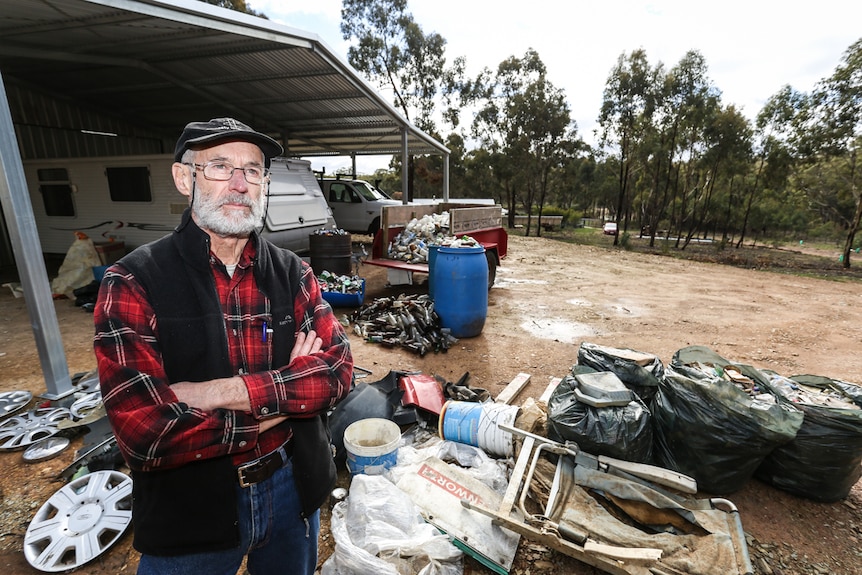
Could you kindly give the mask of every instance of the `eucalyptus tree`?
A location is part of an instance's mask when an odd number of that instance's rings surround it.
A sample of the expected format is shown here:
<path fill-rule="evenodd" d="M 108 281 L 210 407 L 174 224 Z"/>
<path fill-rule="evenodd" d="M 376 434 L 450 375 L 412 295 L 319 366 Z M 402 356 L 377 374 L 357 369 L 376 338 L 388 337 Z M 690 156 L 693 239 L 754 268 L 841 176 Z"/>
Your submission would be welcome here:
<path fill-rule="evenodd" d="M 733 106 L 715 110 L 704 127 L 704 152 L 699 162 L 699 170 L 703 173 L 704 183 L 691 207 L 691 219 L 683 245 L 683 249 L 699 231 L 706 234 L 711 226 L 714 230 L 718 224 L 720 212 L 715 196 L 725 192 L 732 196 L 734 183 L 743 179 L 749 169 L 751 157 L 752 131 L 749 121 Z"/>
<path fill-rule="evenodd" d="M 567 140 L 561 145 L 569 148 L 566 152 L 562 167 L 554 173 L 554 187 L 556 191 L 555 203 L 561 208 L 568 210 L 576 210 L 582 212 L 588 212 L 593 208 L 596 200 L 596 179 L 598 164 L 591 148 L 580 140 L 573 142 Z"/>
<path fill-rule="evenodd" d="M 529 49 L 522 58 L 511 56 L 499 64 L 495 72 L 484 69 L 463 96 L 465 102 L 476 109 L 471 126 L 472 135 L 486 148 L 495 175 L 504 190 L 511 226 L 517 206 L 524 207 L 528 216 L 527 234 L 530 234 L 532 208 L 538 202 L 540 213 L 546 199 L 552 170 L 562 165 L 566 151 L 573 148 L 562 143 L 576 139 L 576 128 L 563 92 L 548 81 L 546 67 L 536 51 Z"/>
<path fill-rule="evenodd" d="M 348 48 L 348 62 L 365 74 L 383 90 L 391 91 L 394 105 L 400 110 L 406 119 L 426 131 L 434 131 L 433 119 L 439 88 L 453 71 L 445 67 L 445 39 L 438 33 L 425 34 L 407 8 L 407 0 L 343 0 L 341 30 L 344 40 L 356 42 Z M 408 197 L 412 197 L 413 189 L 412 159 L 408 156 Z M 458 59 L 454 67 L 463 66 L 463 61 Z"/>
<path fill-rule="evenodd" d="M 577 138 L 575 125 L 570 116 L 570 110 L 562 90 L 558 89 L 542 74 L 525 86 L 523 93 L 516 95 L 510 103 L 510 113 L 514 120 L 513 125 L 516 131 L 512 134 L 514 141 L 525 147 L 522 155 L 526 161 L 523 167 L 526 185 L 526 193 L 523 197 L 525 211 L 530 215 L 535 204 L 538 208 L 538 221 L 536 227 L 536 235 L 541 236 L 541 218 L 547 197 L 552 170 L 561 168 L 568 153 L 574 152 Z M 526 235 L 530 233 L 531 217 L 528 217 Z M 528 52 L 528 58 L 534 55 Z"/>
<path fill-rule="evenodd" d="M 818 162 L 827 163 L 840 174 L 840 181 L 832 181 L 840 185 L 836 192 L 845 194 L 852 207 L 843 216 L 847 231 L 842 254 L 843 267 L 850 267 L 850 257 L 862 217 L 862 191 L 859 184 L 860 179 L 857 161 L 857 156 L 862 140 L 862 39 L 848 48 L 839 64 L 831 76 L 821 81 L 811 95 L 810 104 L 799 123 L 800 150 Z"/>
<path fill-rule="evenodd" d="M 599 117 L 600 145 L 603 151 L 617 158 L 619 170 L 617 178 L 618 185 L 615 215 L 617 222 L 623 214 L 628 212 L 631 199 L 630 187 L 634 173 L 641 168 L 636 161 L 638 150 L 643 144 L 655 110 L 656 87 L 658 83 L 657 75 L 660 70 L 651 68 L 644 50 L 639 49 L 626 56 L 624 52 L 619 57 L 615 66 L 609 74 L 603 94 L 603 101 Z M 616 245 L 619 240 L 619 233 L 613 238 Z"/>
<path fill-rule="evenodd" d="M 246 0 L 202 0 L 203 2 L 220 7 L 229 9 L 241 12 L 263 18 L 267 18 L 266 15 L 251 8 Z"/>
<path fill-rule="evenodd" d="M 674 81 L 674 107 L 671 113 L 676 116 L 679 128 L 676 152 L 682 171 L 673 192 L 673 204 L 676 212 L 671 219 L 677 230 L 677 248 L 682 244 L 684 231 L 687 236 L 698 226 L 699 213 L 703 208 L 713 176 L 710 172 L 709 165 L 702 160 L 711 146 L 706 132 L 720 110 L 720 93 L 708 77 L 708 68 L 702 55 L 696 51 L 689 51 L 671 71 Z"/>
<path fill-rule="evenodd" d="M 767 188 L 774 190 L 785 189 L 794 164 L 794 149 L 797 145 L 797 122 L 808 106 L 807 96 L 793 89 L 789 86 L 785 86 L 769 99 L 756 117 L 752 143 L 752 151 L 754 158 L 753 173 L 745 189 L 746 197 L 740 199 L 744 208 L 739 238 L 736 244 L 737 248 L 741 247 L 746 236 L 752 216 L 755 199 Z M 734 202 L 732 196 L 728 202 Z M 728 212 L 733 211 L 728 206 Z"/>

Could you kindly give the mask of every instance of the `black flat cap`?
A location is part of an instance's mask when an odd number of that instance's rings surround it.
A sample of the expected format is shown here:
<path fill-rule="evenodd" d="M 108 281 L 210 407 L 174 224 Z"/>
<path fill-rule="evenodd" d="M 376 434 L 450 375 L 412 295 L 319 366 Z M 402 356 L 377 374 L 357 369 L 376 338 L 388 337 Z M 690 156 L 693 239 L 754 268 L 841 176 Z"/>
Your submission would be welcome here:
<path fill-rule="evenodd" d="M 268 167 L 272 158 L 279 156 L 283 153 L 283 148 L 279 143 L 267 135 L 257 132 L 247 125 L 232 118 L 218 118 L 203 122 L 192 122 L 186 125 L 176 144 L 174 158 L 176 162 L 180 162 L 185 151 L 197 145 L 206 144 L 214 145 L 223 141 L 236 140 L 249 142 L 257 145 L 262 150 Z"/>

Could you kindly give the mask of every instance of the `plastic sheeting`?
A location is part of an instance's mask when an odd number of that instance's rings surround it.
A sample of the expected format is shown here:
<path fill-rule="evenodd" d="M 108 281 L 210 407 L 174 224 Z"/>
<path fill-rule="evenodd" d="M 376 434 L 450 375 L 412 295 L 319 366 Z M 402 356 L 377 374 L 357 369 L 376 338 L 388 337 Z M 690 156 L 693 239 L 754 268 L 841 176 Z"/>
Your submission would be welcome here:
<path fill-rule="evenodd" d="M 83 233 L 77 232 L 76 239 L 67 252 L 63 262 L 58 271 L 58 275 L 51 283 L 52 293 L 64 295 L 70 299 L 75 299 L 74 289 L 86 286 L 94 281 L 93 268 L 103 264 L 92 240 Z"/>
<path fill-rule="evenodd" d="M 623 406 L 594 407 L 578 401 L 575 392 L 578 380 L 569 374 L 560 383 L 552 394 L 548 402 L 548 437 L 560 442 L 571 441 L 577 443 L 580 448 L 588 452 L 636 462 L 650 463 L 652 459 L 653 430 L 650 411 L 640 399 L 636 399 Z"/>
<path fill-rule="evenodd" d="M 804 412 L 804 420 L 795 437 L 792 441 L 774 450 L 762 463 L 755 473 L 756 477 L 776 487 L 796 495 L 823 502 L 832 502 L 846 498 L 853 486 L 862 476 L 862 411 L 851 404 L 845 408 L 831 407 L 798 401 L 792 404 Z M 827 377 L 807 375 L 797 375 L 787 379 L 812 389 L 837 390 L 862 407 L 862 389 L 859 385 L 833 380 Z M 781 378 L 776 375 L 769 375 L 775 393 L 781 396 L 780 386 Z"/>
<path fill-rule="evenodd" d="M 574 528 L 598 543 L 626 548 L 652 548 L 662 550 L 660 561 L 641 566 L 635 562 L 624 568 L 633 573 L 685 573 L 689 575 L 739 575 L 750 571 L 750 563 L 738 513 L 714 508 L 710 500 L 696 499 L 657 489 L 635 481 L 575 465 L 569 456 L 561 458 L 560 486 L 550 514 L 554 521 Z"/>
<path fill-rule="evenodd" d="M 700 490 L 715 494 L 727 494 L 738 490 L 747 482 L 764 459 L 775 449 L 793 439 L 802 423 L 802 412 L 788 405 L 760 401 L 728 381 L 687 365 L 730 364 L 707 348 L 695 347 L 680 350 L 666 370 L 652 405 L 655 442 L 654 458 L 661 465 L 696 478 Z M 748 366 L 737 366 L 748 373 Z"/>
<path fill-rule="evenodd" d="M 321 575 L 402 575 L 407 574 L 430 575 L 461 575 L 463 568 L 463 553 L 449 541 L 448 537 L 426 522 L 406 493 L 381 476 L 355 475 L 352 480 L 348 499 L 334 505 L 331 518 L 331 532 L 335 541 L 334 553 L 322 564 Z"/>

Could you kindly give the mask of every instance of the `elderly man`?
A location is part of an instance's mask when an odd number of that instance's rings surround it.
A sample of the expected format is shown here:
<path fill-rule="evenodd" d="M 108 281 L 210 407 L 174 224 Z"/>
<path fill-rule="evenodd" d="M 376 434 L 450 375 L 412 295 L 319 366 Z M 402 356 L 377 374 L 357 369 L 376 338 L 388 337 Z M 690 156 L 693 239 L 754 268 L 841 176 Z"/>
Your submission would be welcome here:
<path fill-rule="evenodd" d="M 104 403 L 118 444 L 132 472 L 134 545 L 142 554 L 137 573 L 235 574 L 246 557 L 250 574 L 312 574 L 316 566 L 320 507 L 335 484 L 335 470 L 325 416 L 349 392 L 353 362 L 345 332 L 322 297 L 312 269 L 293 253 L 273 245 L 256 232 L 265 216 L 269 161 L 283 150 L 273 139 L 230 117 L 187 124 L 176 145 L 172 175 L 178 191 L 189 198 L 189 206 L 173 234 L 132 251 L 106 272 L 95 309 L 95 348 Z"/>

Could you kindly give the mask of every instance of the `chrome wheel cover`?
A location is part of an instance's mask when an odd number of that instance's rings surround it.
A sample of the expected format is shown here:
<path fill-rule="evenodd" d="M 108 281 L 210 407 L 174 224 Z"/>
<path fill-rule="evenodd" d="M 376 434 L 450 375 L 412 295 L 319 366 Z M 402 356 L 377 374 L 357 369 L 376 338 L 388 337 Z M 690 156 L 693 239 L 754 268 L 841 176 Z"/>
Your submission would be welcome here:
<path fill-rule="evenodd" d="M 77 568 L 102 554 L 121 538 L 131 523 L 132 482 L 129 477 L 118 471 L 105 470 L 88 474 L 70 482 L 52 495 L 35 514 L 24 536 L 24 553 L 29 564 L 39 570 L 47 572 L 59 572 Z"/>

